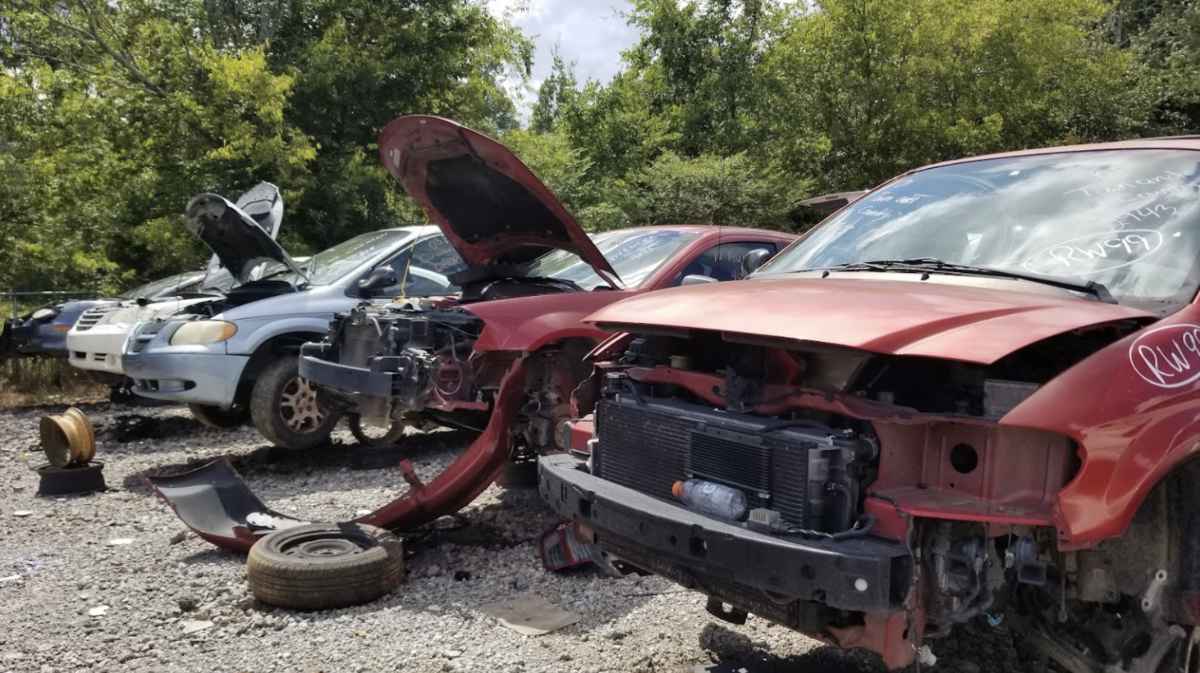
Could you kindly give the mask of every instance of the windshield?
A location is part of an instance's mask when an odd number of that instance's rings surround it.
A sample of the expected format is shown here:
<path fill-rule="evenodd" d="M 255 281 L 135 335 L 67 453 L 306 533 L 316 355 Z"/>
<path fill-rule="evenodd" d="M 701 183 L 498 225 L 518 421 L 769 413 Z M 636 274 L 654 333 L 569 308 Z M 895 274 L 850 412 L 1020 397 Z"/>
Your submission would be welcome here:
<path fill-rule="evenodd" d="M 313 255 L 302 267 L 311 285 L 326 285 L 334 282 L 378 256 L 387 252 L 403 241 L 413 236 L 411 231 L 403 229 L 370 232 L 357 236 Z M 295 283 L 304 281 L 289 273 L 279 277 Z M 263 277 L 285 269 L 282 264 L 275 268 L 267 270 Z"/>
<path fill-rule="evenodd" d="M 596 246 L 612 266 L 627 287 L 637 287 L 668 259 L 684 246 L 698 237 L 695 233 L 672 230 L 634 229 L 613 231 L 589 235 Z M 591 266 L 572 253 L 561 250 L 556 250 L 540 257 L 532 262 L 526 273 L 531 277 L 548 277 L 571 281 L 588 291 L 606 283 L 595 272 Z"/>
<path fill-rule="evenodd" d="M 1027 156 L 977 161 L 925 170 L 900 179 L 861 199 L 766 264 L 756 276 L 878 260 L 929 257 L 952 263 L 1047 275 L 1067 280 L 1100 282 L 1122 303 L 1146 305 L 1187 302 L 1195 293 L 1200 234 L 1197 222 L 1200 211 L 1200 153 L 1180 150 L 1116 150 Z"/>
<path fill-rule="evenodd" d="M 175 275 L 147 283 L 129 290 L 118 296 L 122 299 L 155 298 L 179 291 L 187 286 L 193 285 L 202 279 L 203 273 L 194 271 Z"/>

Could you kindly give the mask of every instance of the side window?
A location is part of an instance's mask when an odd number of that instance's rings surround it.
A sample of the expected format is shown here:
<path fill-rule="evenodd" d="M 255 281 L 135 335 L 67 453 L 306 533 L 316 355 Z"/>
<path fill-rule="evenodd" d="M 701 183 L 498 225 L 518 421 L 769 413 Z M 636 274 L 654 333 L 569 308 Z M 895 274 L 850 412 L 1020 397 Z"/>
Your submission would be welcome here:
<path fill-rule="evenodd" d="M 413 265 L 447 276 L 465 270 L 466 266 L 457 253 L 443 236 L 437 235 L 419 242 L 413 246 Z"/>
<path fill-rule="evenodd" d="M 453 285 L 444 275 L 424 269 L 415 265 L 409 269 L 405 285 L 405 295 L 409 297 L 443 295 L 456 292 L 460 289 Z"/>
<path fill-rule="evenodd" d="M 685 275 L 702 275 L 721 281 L 737 280 L 743 276 L 741 266 L 743 257 L 751 251 L 765 250 L 772 255 L 779 249 L 773 242 L 736 242 L 724 243 L 711 247 L 690 262 L 675 279 L 673 284 L 679 285 Z"/>
<path fill-rule="evenodd" d="M 446 276 L 466 268 L 464 263 L 443 237 L 437 236 L 420 242 L 402 251 L 376 268 L 390 268 L 398 280 L 396 284 L 368 291 L 367 296 L 371 298 L 389 298 L 401 296 L 424 296 L 439 295 L 457 292 L 459 288 L 451 283 Z"/>

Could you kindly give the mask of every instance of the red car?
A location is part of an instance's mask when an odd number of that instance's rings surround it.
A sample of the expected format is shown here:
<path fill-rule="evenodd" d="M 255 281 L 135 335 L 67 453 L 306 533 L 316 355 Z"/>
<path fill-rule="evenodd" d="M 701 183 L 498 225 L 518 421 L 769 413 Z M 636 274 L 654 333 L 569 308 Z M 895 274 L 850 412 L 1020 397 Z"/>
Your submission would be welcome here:
<path fill-rule="evenodd" d="M 300 375 L 319 386 L 321 400 L 369 422 L 400 429 L 406 424 L 455 426 L 483 432 L 449 468 L 425 484 L 412 471 L 405 473 L 411 487 L 401 497 L 358 521 L 387 528 L 409 528 L 464 506 L 489 485 L 506 465 L 524 463 L 533 473 L 537 455 L 559 450 L 560 427 L 576 415 L 571 393 L 592 371 L 584 356 L 608 335 L 581 319 L 607 304 L 660 288 L 738 279 L 797 238 L 788 233 L 744 228 L 688 225 L 634 228 L 588 235 L 538 178 L 502 144 L 450 121 L 430 116 L 404 116 L 390 123 L 380 136 L 380 154 L 386 166 L 440 228 L 467 268 L 449 279 L 463 291 L 452 297 L 398 298 L 384 305 L 365 303 L 334 322 L 326 341 L 303 346 Z M 287 520 L 267 511 L 226 467 L 216 466 L 175 480 L 158 481 L 159 490 L 188 524 L 218 545 L 243 549 Z M 362 282 L 389 287 L 401 284 L 408 271 L 401 262 Z M 210 500 L 191 497 L 197 484 L 209 486 Z"/>
<path fill-rule="evenodd" d="M 596 437 L 586 463 L 568 454 L 540 458 L 542 496 L 562 515 L 574 519 L 612 556 L 707 594 L 712 614 L 737 622 L 752 613 L 846 648 L 872 649 L 894 670 L 938 651 L 937 638 L 965 624 L 1005 625 L 1044 671 L 1048 660 L 1068 671 L 1195 671 L 1200 661 L 1200 310 L 1200 138 L 1175 138 L 1035 150 L 948 162 L 904 173 L 841 210 L 744 281 L 645 294 L 601 309 L 587 320 L 617 335 L 594 353 L 598 373 L 575 393 L 577 401 L 595 400 Z"/>

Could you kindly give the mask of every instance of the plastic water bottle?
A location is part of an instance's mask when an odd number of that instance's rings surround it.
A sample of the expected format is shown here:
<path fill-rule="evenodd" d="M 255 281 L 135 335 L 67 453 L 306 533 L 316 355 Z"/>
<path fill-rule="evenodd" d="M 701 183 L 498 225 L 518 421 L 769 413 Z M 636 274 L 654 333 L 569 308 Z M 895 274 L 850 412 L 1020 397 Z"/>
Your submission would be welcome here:
<path fill-rule="evenodd" d="M 743 519 L 748 509 L 746 497 L 740 490 L 722 484 L 696 479 L 690 479 L 685 481 L 675 481 L 671 492 L 689 508 L 695 511 L 715 517 L 732 521 Z"/>

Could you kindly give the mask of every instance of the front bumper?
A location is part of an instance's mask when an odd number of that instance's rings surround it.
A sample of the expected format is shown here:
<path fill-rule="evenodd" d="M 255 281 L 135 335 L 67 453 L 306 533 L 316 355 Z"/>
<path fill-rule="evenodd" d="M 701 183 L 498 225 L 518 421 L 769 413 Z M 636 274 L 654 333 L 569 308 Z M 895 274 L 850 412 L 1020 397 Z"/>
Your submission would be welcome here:
<path fill-rule="evenodd" d="M 912 581 L 911 558 L 904 545 L 869 536 L 839 541 L 813 540 L 793 536 L 767 535 L 702 515 L 679 506 L 599 478 L 581 469 L 581 462 L 569 455 L 551 455 L 539 459 L 539 485 L 542 496 L 561 516 L 581 520 L 595 531 L 600 545 L 611 552 L 690 587 L 699 589 L 759 614 L 771 607 L 758 608 L 764 592 L 785 600 L 814 602 L 836 609 L 867 612 L 888 612 L 900 609 Z"/>
<path fill-rule="evenodd" d="M 122 361 L 122 350 L 130 332 L 130 326 L 112 326 L 100 325 L 83 332 L 72 331 L 67 337 L 67 345 L 70 365 L 81 369 L 121 375 L 125 373 Z"/>
<path fill-rule="evenodd" d="M 353 396 L 388 397 L 392 394 L 394 373 L 375 369 L 341 364 L 324 359 L 319 355 L 325 352 L 324 344 L 309 343 L 302 346 L 299 367 L 300 376 L 318 385 L 332 390 L 345 396 Z"/>
<path fill-rule="evenodd" d="M 243 371 L 250 358 L 246 356 L 189 352 L 151 352 L 135 353 L 127 352 L 121 357 L 125 374 L 134 381 L 133 390 L 138 395 L 154 399 L 228 407 L 235 402 L 238 385 Z"/>
<path fill-rule="evenodd" d="M 64 356 L 66 352 L 65 339 L 67 330 L 70 326 L 52 322 L 22 321 L 9 321 L 1 339 L 5 353 L 11 356 Z"/>

